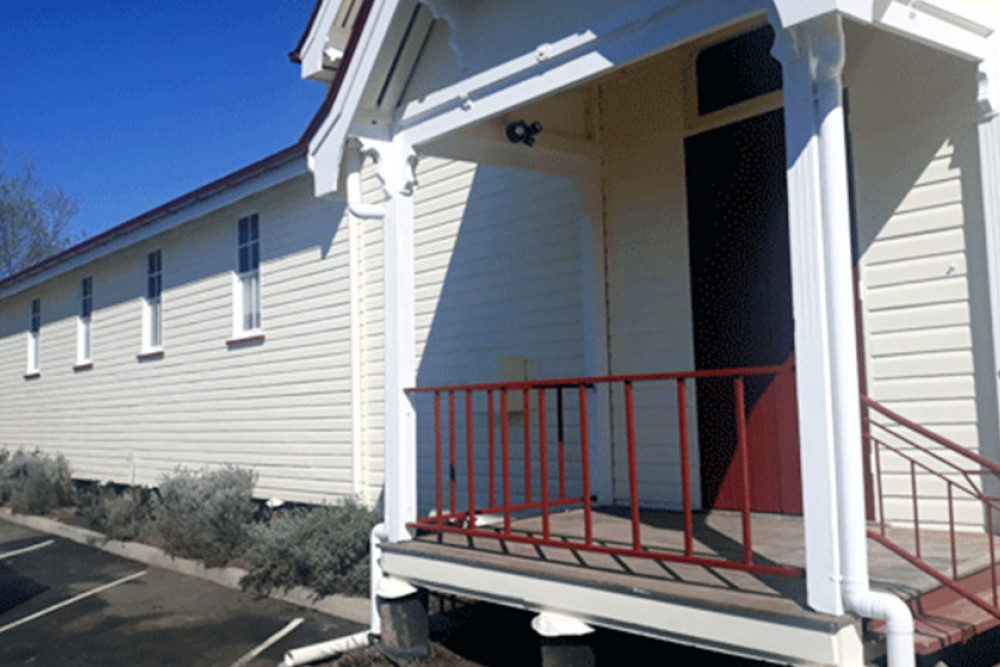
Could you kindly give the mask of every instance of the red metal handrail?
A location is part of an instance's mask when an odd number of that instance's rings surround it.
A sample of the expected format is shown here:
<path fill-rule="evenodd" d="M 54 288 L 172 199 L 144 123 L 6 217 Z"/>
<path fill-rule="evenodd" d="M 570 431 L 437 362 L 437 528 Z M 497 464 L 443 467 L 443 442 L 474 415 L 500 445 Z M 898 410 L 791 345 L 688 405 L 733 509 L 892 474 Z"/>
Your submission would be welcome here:
<path fill-rule="evenodd" d="M 874 498 L 877 508 L 878 531 L 869 530 L 868 535 L 986 612 L 999 619 L 997 560 L 993 530 L 993 513 L 1000 510 L 1000 498 L 986 494 L 984 479 L 992 477 L 1000 489 L 1000 465 L 904 417 L 867 397 L 862 395 L 863 418 L 862 435 L 875 468 L 874 476 L 868 478 L 870 497 Z M 984 512 L 986 527 L 985 536 L 988 542 L 990 588 L 989 601 L 963 583 L 963 577 L 972 573 L 960 573 L 959 568 L 955 514 L 955 498 L 956 492 L 968 499 L 979 502 Z M 948 513 L 947 527 L 950 545 L 950 573 L 946 574 L 929 563 L 922 548 L 918 473 L 945 483 Z M 913 549 L 901 544 L 887 533 L 883 463 L 887 455 L 893 456 L 906 465 L 909 475 L 911 514 L 913 525 Z M 941 454 L 928 446 L 928 441 L 958 456 L 961 463 Z"/>
<path fill-rule="evenodd" d="M 410 525 L 416 529 L 581 551 L 747 571 L 762 574 L 802 577 L 803 569 L 755 562 L 752 543 L 751 500 L 744 378 L 755 376 L 773 376 L 794 371 L 790 365 L 761 367 L 631 375 L 615 375 L 501 383 L 488 383 L 419 387 L 406 390 L 416 403 L 422 395 L 433 395 L 435 505 L 433 516 L 422 517 Z M 715 554 L 695 553 L 691 488 L 687 381 L 711 378 L 732 382 L 736 432 L 735 464 L 740 484 L 742 546 L 740 561 Z M 642 543 L 635 396 L 636 385 L 653 382 L 676 382 L 684 540 L 682 549 L 653 548 Z M 598 385 L 607 385 L 610 392 L 620 386 L 624 409 L 631 535 L 627 544 L 598 539 L 594 532 L 590 471 L 590 441 L 588 392 Z M 524 470 L 520 482 L 523 486 L 523 502 L 512 499 L 511 408 L 518 392 L 521 396 L 519 418 L 523 422 Z M 464 510 L 458 506 L 455 435 L 456 425 L 455 395 L 465 395 L 464 427 L 466 437 L 465 488 L 468 492 Z M 553 534 L 551 519 L 553 507 L 583 507 L 583 538 Z M 447 473 L 450 485 L 449 506 L 445 507 L 442 402 L 445 395 L 449 405 Z M 476 495 L 476 452 L 488 452 L 488 495 Z M 572 494 L 567 485 L 567 451 L 572 443 L 579 446 L 579 480 L 574 480 Z M 541 516 L 541 535 L 513 528 L 514 513 Z M 477 515 L 502 515 L 502 529 L 477 526 Z M 500 499 L 496 494 L 495 436 L 498 425 L 500 440 Z M 555 417 L 555 465 L 550 460 L 549 423 Z M 487 437 L 476 424 L 476 413 L 486 411 Z M 537 464 L 539 497 L 533 497 L 532 465 Z M 577 405 L 566 408 L 575 394 Z M 558 482 L 550 489 L 551 473 Z M 547 399 L 554 392 L 555 405 Z M 533 430 L 532 411 L 537 424 Z"/>

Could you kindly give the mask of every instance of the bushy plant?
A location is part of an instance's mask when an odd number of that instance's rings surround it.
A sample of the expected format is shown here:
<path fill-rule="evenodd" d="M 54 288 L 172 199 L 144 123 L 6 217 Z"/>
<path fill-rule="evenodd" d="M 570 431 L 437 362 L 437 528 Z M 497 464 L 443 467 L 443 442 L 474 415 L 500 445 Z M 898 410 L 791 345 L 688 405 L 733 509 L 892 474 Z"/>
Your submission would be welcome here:
<path fill-rule="evenodd" d="M 221 566 L 238 555 L 245 540 L 248 525 L 256 510 L 251 495 L 257 476 L 250 470 L 231 466 L 219 469 L 195 471 L 180 468 L 173 474 L 162 479 L 158 487 L 159 497 L 154 506 L 155 529 L 164 540 L 164 545 L 169 554 L 202 559 L 209 566 Z"/>
<path fill-rule="evenodd" d="M 27 453 L 23 449 L 8 457 L 5 450 L 3 463 L 0 463 L 0 501 L 8 503 L 14 512 L 25 514 L 47 514 L 57 507 L 71 505 L 74 499 L 74 489 L 67 460 L 60 454 L 52 457 L 37 451 Z"/>
<path fill-rule="evenodd" d="M 251 527 L 245 559 L 247 574 L 241 579 L 241 587 L 263 596 L 277 589 L 287 590 L 295 586 L 311 587 L 319 597 L 334 594 L 365 594 L 369 585 L 369 532 L 380 519 L 378 513 L 351 500 L 340 504 L 297 510 L 267 523 Z"/>
<path fill-rule="evenodd" d="M 152 519 L 152 493 L 147 487 L 132 487 L 120 491 L 112 486 L 95 486 L 85 492 L 78 493 L 78 502 L 77 515 L 83 518 L 91 529 L 102 532 L 112 539 L 125 541 L 137 539 L 147 530 Z"/>

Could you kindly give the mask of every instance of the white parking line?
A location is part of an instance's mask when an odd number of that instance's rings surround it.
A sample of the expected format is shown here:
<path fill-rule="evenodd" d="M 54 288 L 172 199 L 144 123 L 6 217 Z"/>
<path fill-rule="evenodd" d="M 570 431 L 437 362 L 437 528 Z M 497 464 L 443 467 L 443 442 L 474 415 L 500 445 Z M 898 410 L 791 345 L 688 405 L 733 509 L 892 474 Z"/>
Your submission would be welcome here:
<path fill-rule="evenodd" d="M 291 632 L 303 622 L 304 618 L 296 618 L 285 626 L 284 628 L 273 635 L 261 644 L 246 654 L 233 664 L 231 667 L 241 667 L 248 664 L 261 653 L 279 641 Z"/>
<path fill-rule="evenodd" d="M 26 553 L 49 546 L 56 541 L 52 539 L 50 539 L 45 541 L 16 550 L 0 554 L 0 560 L 2 560 Z"/>
<path fill-rule="evenodd" d="M 129 581 L 145 575 L 148 571 L 141 571 L 100 586 L 53 605 L 28 616 L 0 627 L 0 634 L 36 619 L 81 600 L 92 596 Z"/>

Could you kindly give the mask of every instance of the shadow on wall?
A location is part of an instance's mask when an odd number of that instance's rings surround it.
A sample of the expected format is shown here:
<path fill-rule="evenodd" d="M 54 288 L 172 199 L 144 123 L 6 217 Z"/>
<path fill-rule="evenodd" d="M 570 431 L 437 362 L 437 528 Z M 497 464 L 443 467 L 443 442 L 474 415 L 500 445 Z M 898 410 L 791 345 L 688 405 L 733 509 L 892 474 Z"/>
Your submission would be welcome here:
<path fill-rule="evenodd" d="M 418 386 L 500 381 L 500 358 L 505 355 L 525 358 L 528 378 L 576 377 L 584 373 L 583 340 L 581 237 L 581 195 L 572 179 L 524 170 L 434 159 L 426 161 L 418 196 L 416 231 L 416 259 Z M 433 399 L 426 395 L 416 400 L 418 419 L 418 448 L 422 511 L 433 501 L 434 460 Z M 487 440 L 487 409 L 484 398 L 476 399 L 473 421 L 478 443 Z M 457 470 L 466 471 L 464 448 L 465 420 L 464 397 L 459 395 L 456 431 L 461 434 Z M 516 435 L 522 433 L 522 413 L 511 410 L 512 452 L 524 451 Z M 477 489 L 487 488 L 485 457 L 477 451 Z M 523 459 L 513 458 L 515 470 L 523 470 Z M 516 489 L 524 488 L 522 476 L 512 480 Z M 447 427 L 447 406 L 442 416 Z M 579 480 L 579 473 L 568 478 Z"/>
<path fill-rule="evenodd" d="M 872 30 L 848 29 L 848 68 L 844 76 L 850 92 L 849 124 L 855 169 L 853 178 L 856 218 L 856 257 L 868 277 L 868 339 L 877 338 L 883 349 L 895 349 L 894 343 L 914 334 L 916 329 L 941 327 L 941 338 L 925 345 L 928 350 L 966 351 L 973 366 L 966 374 L 974 383 L 975 395 L 972 418 L 958 417 L 967 427 L 977 429 L 980 451 L 996 461 L 1000 456 L 996 388 L 992 345 L 978 146 L 975 65 L 896 36 Z M 913 353 L 911 369 L 904 374 L 912 387 L 930 389 L 941 374 L 923 369 L 921 355 Z M 947 342 L 948 326 L 969 327 L 972 344 Z M 878 369 L 868 368 L 869 391 L 879 401 L 879 386 Z M 887 266 L 900 271 L 893 279 L 884 278 Z M 893 353 L 868 349 L 868 359 Z M 906 321 L 906 315 L 920 315 L 918 322 Z M 905 415 L 908 408 L 904 402 L 895 406 Z M 941 315 L 943 305 L 947 310 L 954 315 Z"/>

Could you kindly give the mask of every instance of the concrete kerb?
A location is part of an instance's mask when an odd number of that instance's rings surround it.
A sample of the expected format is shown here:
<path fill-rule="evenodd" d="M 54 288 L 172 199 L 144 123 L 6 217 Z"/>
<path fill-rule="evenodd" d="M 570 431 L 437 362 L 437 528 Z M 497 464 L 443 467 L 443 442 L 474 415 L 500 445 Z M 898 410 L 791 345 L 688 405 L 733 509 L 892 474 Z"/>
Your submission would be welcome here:
<path fill-rule="evenodd" d="M 4 506 L 0 511 L 0 520 L 96 548 L 111 554 L 214 583 L 228 588 L 239 589 L 239 581 L 247 571 L 236 567 L 209 568 L 198 561 L 170 556 L 157 547 L 135 542 L 125 542 L 109 539 L 101 533 L 83 528 L 64 524 L 53 519 L 39 516 L 16 514 Z M 297 587 L 288 591 L 271 594 L 271 598 L 365 625 L 370 622 L 370 604 L 367 598 L 333 595 L 317 600 L 312 600 L 313 592 L 309 589 Z"/>

